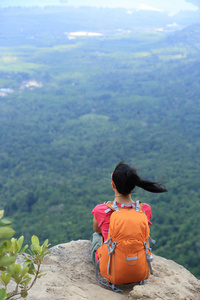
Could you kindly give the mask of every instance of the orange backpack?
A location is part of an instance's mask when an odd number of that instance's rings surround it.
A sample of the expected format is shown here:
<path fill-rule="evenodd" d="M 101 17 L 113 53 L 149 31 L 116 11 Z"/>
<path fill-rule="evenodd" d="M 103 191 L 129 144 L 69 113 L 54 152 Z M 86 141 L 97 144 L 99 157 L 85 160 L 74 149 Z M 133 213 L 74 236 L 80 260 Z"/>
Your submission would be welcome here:
<path fill-rule="evenodd" d="M 99 261 L 97 267 L 97 278 L 99 282 L 107 286 L 111 286 L 114 291 L 121 291 L 113 285 L 137 282 L 141 282 L 143 284 L 148 278 L 150 273 L 152 274 L 151 264 L 152 258 L 149 246 L 149 237 L 150 231 L 147 217 L 142 210 L 142 205 L 139 200 L 134 204 L 126 206 L 122 204 L 120 208 L 116 202 L 104 203 L 109 207 L 105 212 L 113 211 L 110 218 L 109 232 L 107 240 L 97 250 Z M 98 268 L 101 274 L 101 276 L 109 283 L 107 284 L 103 283 L 98 277 Z"/>

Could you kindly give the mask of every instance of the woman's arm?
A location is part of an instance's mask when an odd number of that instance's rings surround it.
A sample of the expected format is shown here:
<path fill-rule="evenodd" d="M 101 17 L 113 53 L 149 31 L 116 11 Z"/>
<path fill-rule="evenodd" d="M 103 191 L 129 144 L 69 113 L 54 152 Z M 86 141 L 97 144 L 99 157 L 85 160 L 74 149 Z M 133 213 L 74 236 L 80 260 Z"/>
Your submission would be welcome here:
<path fill-rule="evenodd" d="M 95 218 L 94 216 L 93 221 L 93 228 L 95 232 L 100 233 L 101 233 L 101 227 L 98 227 L 98 223 Z"/>

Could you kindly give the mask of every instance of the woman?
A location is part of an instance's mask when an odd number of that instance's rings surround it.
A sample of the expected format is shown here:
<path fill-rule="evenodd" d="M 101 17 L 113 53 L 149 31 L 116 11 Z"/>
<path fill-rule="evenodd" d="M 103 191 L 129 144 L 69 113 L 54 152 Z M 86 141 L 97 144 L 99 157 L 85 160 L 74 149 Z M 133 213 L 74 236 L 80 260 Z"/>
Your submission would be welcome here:
<path fill-rule="evenodd" d="M 140 178 L 135 169 L 121 161 L 116 167 L 114 171 L 111 175 L 111 184 L 115 194 L 114 200 L 119 207 L 129 208 L 134 203 L 131 197 L 131 193 L 137 186 L 147 191 L 154 193 L 159 193 L 168 192 L 164 185 L 160 184 L 160 183 L 144 180 Z M 91 261 L 96 265 L 96 259 L 98 260 L 97 256 L 95 257 L 95 252 L 100 245 L 103 237 L 103 242 L 107 239 L 110 221 L 110 217 L 113 211 L 106 212 L 108 207 L 104 204 L 99 204 L 92 210 L 93 216 L 93 228 L 95 232 L 93 235 L 93 240 L 92 244 Z M 151 211 L 151 207 L 147 204 L 143 202 L 143 210 L 147 216 L 149 225 L 153 224 L 149 221 L 152 217 Z"/>

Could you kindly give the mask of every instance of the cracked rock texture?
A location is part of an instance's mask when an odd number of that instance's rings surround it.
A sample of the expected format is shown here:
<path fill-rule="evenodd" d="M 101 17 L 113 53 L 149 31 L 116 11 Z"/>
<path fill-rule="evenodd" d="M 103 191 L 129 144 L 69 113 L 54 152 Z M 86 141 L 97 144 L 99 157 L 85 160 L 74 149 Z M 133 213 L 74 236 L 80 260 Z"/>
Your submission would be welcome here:
<path fill-rule="evenodd" d="M 79 240 L 70 242 L 65 244 L 61 244 L 51 248 L 52 252 L 45 259 L 41 270 L 48 274 L 40 278 L 29 292 L 29 296 L 25 299 L 30 300 L 80 300 L 84 299 L 95 300 L 122 300 L 127 299 L 131 300 L 135 299 L 142 300 L 200 300 L 200 281 L 196 278 L 187 270 L 183 267 L 170 260 L 154 255 L 153 269 L 154 274 L 149 277 L 148 283 L 142 286 L 131 284 L 120 286 L 125 293 L 116 293 L 103 287 L 96 281 L 95 268 L 90 261 L 90 241 L 84 240 Z"/>

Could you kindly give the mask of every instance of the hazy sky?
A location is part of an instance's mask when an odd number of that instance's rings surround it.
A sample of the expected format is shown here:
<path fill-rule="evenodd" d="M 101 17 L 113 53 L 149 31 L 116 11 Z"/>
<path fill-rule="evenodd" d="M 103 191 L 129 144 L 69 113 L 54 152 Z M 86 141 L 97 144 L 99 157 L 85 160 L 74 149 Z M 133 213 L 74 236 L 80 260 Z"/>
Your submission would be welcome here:
<path fill-rule="evenodd" d="M 129 9 L 134 8 L 155 8 L 161 10 L 167 11 L 172 13 L 176 13 L 181 10 L 195 10 L 198 8 L 190 3 L 183 0 L 0 0 L 0 6 L 6 6 L 15 5 L 13 6 L 23 5 L 27 6 L 38 5 L 44 6 L 45 5 L 55 5 L 67 3 L 65 4 L 69 5 L 78 6 L 82 6 L 109 7 L 113 8 L 116 7 L 120 7 Z"/>
<path fill-rule="evenodd" d="M 75 5 L 82 5 L 97 6 L 116 7 L 135 8 L 147 6 L 155 8 L 162 10 L 173 12 L 177 12 L 181 10 L 192 10 L 196 9 L 196 7 L 190 3 L 189 3 L 184 0 L 140 0 L 142 1 L 136 0 L 68 0 L 68 4 Z"/>

